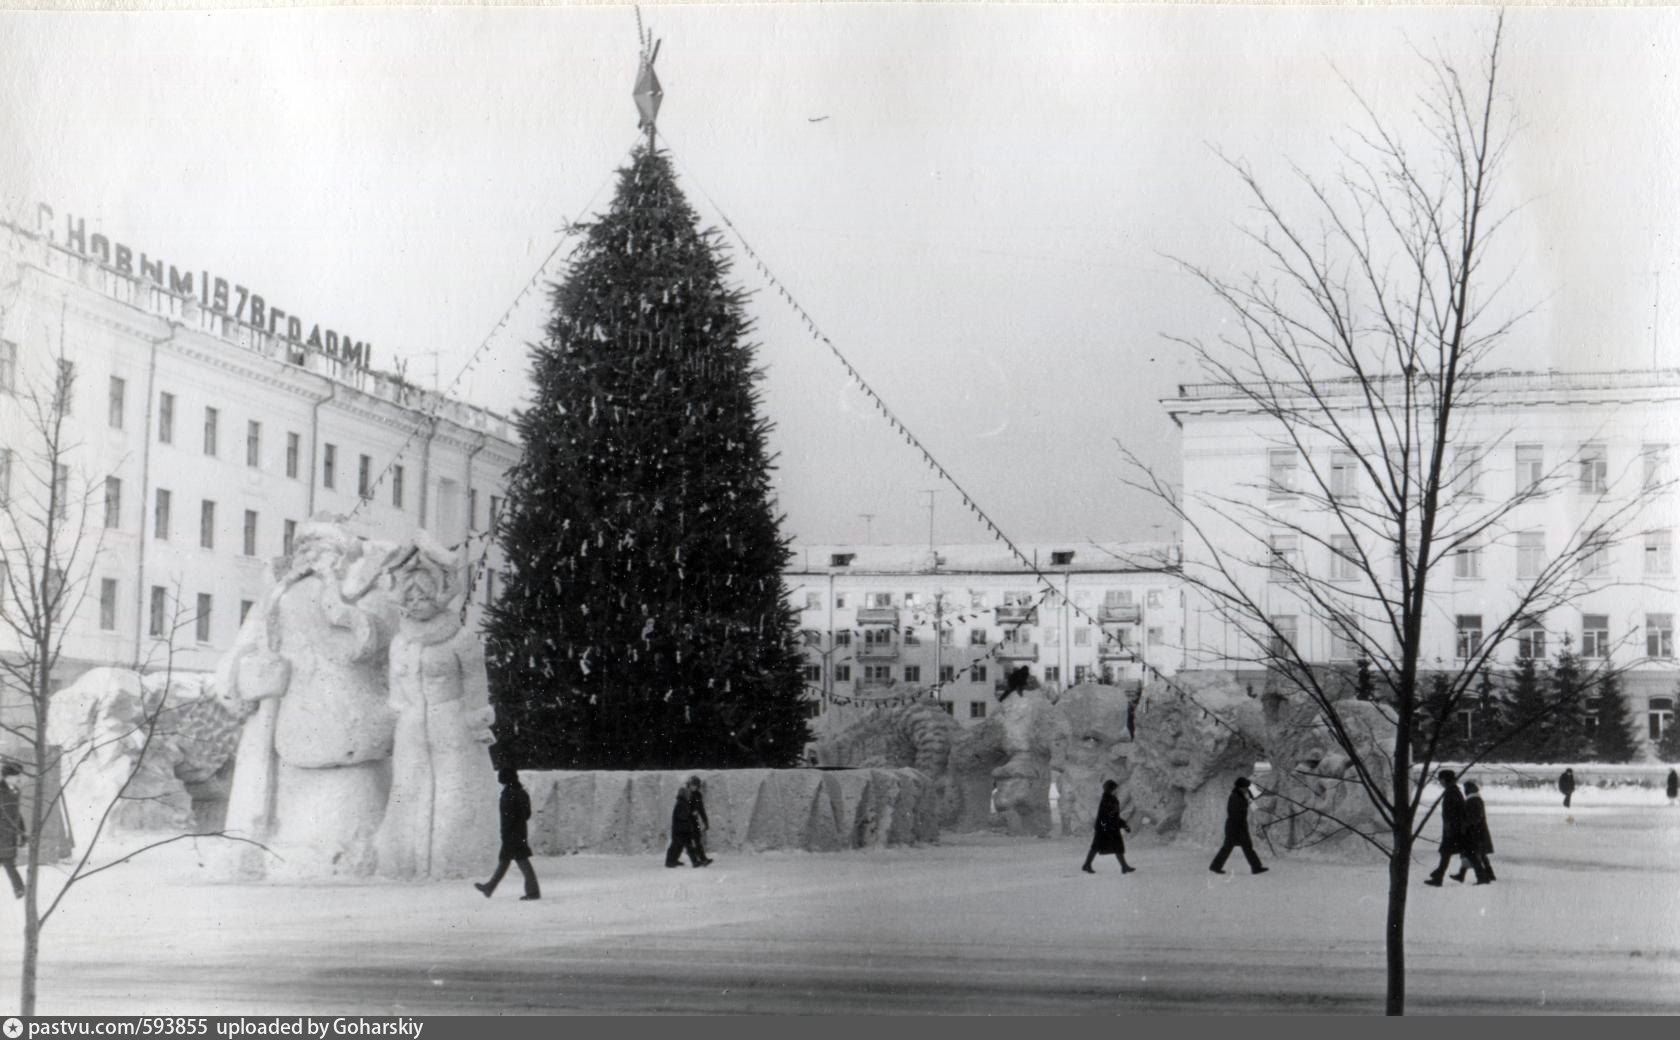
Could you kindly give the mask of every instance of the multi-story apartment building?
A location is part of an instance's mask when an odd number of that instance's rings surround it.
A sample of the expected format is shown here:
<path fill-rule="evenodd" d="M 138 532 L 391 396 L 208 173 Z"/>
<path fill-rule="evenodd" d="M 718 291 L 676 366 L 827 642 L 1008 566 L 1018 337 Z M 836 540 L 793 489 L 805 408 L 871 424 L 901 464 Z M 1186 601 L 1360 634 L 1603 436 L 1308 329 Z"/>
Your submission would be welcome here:
<path fill-rule="evenodd" d="M 1173 546 L 1070 543 L 1024 547 L 1044 577 L 996 546 L 817 546 L 800 551 L 783 579 L 791 602 L 799 613 L 814 730 L 822 734 L 844 726 L 883 701 L 932 692 L 948 711 L 966 723 L 985 719 L 1005 673 L 1023 667 L 1043 686 L 1065 687 L 1084 681 L 1128 683 L 1142 678 L 1146 665 L 1170 674 L 1179 664 L 1183 619 Z"/>
<path fill-rule="evenodd" d="M 1673 721 L 1677 678 L 1674 627 L 1680 606 L 1674 551 L 1680 496 L 1668 489 L 1676 445 L 1680 443 L 1680 371 L 1666 370 L 1595 373 L 1495 372 L 1477 378 L 1447 454 L 1451 483 L 1446 515 L 1466 517 L 1502 501 L 1518 501 L 1510 512 L 1434 572 L 1423 659 L 1448 664 L 1473 656 L 1497 620 L 1517 614 L 1518 596 L 1595 518 L 1617 515 L 1615 537 L 1570 566 L 1570 601 L 1542 616 L 1530 616 L 1496 653 L 1497 666 L 1554 654 L 1566 641 L 1588 666 L 1607 660 L 1627 668 L 1624 688 L 1642 735 L 1653 742 Z M 1182 430 L 1183 493 L 1190 522 L 1183 536 L 1186 574 L 1212 561 L 1202 539 L 1217 545 L 1242 584 L 1310 661 L 1350 665 L 1360 649 L 1327 618 L 1323 604 L 1306 604 L 1286 579 L 1291 566 L 1328 581 L 1359 585 L 1351 559 L 1377 550 L 1375 535 L 1356 545 L 1324 502 L 1325 493 L 1354 502 L 1374 494 L 1356 454 L 1330 439 L 1305 440 L 1306 457 L 1247 399 L 1216 385 L 1187 385 L 1163 404 Z M 1187 656 L 1193 666 L 1250 669 L 1265 655 L 1203 595 L 1187 589 Z M 1361 407 L 1347 386 L 1350 417 Z M 1545 494 L 1519 495 L 1540 486 Z"/>
<path fill-rule="evenodd" d="M 353 515 L 352 528 L 371 537 L 396 538 L 426 528 L 444 545 L 470 543 L 475 563 L 503 492 L 505 472 L 520 455 L 512 425 L 501 416 L 420 390 L 367 365 L 368 347 L 337 334 L 304 336 L 297 320 L 232 304 L 252 294 L 197 272 L 163 271 L 163 265 L 72 224 L 52 225 L 45 208 L 36 227 L 0 225 L 0 496 L 11 495 L 16 515 L 28 519 L 46 454 L 26 417 L 32 399 L 52 392 L 60 363 L 71 377 L 61 464 L 69 502 L 61 521 L 80 536 L 86 592 L 70 622 L 54 681 L 64 683 L 95 664 L 157 666 L 171 644 L 177 669 L 210 669 L 264 590 L 265 562 L 290 553 L 297 526 L 316 514 Z M 493 577 L 475 592 L 475 603 L 494 593 Z M 492 548 L 489 573 L 501 562 Z"/>

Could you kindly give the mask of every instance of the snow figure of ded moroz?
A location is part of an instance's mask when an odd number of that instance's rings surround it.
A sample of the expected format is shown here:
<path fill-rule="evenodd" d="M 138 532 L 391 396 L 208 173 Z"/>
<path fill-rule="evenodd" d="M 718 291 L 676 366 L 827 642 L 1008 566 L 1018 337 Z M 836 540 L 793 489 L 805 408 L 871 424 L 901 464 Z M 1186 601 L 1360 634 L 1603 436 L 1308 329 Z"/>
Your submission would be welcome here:
<path fill-rule="evenodd" d="M 382 554 L 364 554 L 364 544 L 331 517 L 320 517 L 300 525 L 294 556 L 285 561 L 259 608 L 252 610 L 217 670 L 217 690 L 237 717 L 244 718 L 226 816 L 227 831 L 266 844 L 275 856 L 249 845 L 229 846 L 225 868 L 240 876 L 369 874 L 375 866 L 373 839 L 386 805 L 394 719 L 386 704 L 386 642 L 395 622 L 382 596 L 361 604 L 352 602 L 377 574 Z"/>
<path fill-rule="evenodd" d="M 400 621 L 389 651 L 389 705 L 396 715 L 390 796 L 376 839 L 379 875 L 400 878 L 467 876 L 475 871 L 497 839 L 497 819 L 491 809 L 497 802 L 499 789 L 488 751 L 492 718 L 481 645 L 464 627 L 460 601 L 467 594 L 455 556 L 423 533 L 391 555 L 384 569 L 393 583 Z"/>

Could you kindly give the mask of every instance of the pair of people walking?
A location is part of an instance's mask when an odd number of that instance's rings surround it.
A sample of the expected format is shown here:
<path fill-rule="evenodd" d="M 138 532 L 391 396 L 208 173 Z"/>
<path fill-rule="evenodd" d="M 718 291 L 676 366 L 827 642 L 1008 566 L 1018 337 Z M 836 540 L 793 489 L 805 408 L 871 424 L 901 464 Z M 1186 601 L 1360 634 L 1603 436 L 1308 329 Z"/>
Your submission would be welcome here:
<path fill-rule="evenodd" d="M 1425 881 L 1426 886 L 1441 887 L 1452 858 L 1459 855 L 1464 862 L 1455 880 L 1462 881 L 1466 868 L 1474 871 L 1478 885 L 1491 883 L 1494 879 L 1487 856 L 1493 850 L 1488 831 L 1484 807 L 1477 787 L 1473 782 L 1467 785 L 1475 804 L 1471 809 L 1464 794 L 1458 786 L 1456 773 L 1452 770 L 1442 770 L 1436 775 L 1444 790 L 1440 800 L 1442 824 L 1438 864 Z"/>
<path fill-rule="evenodd" d="M 706 853 L 704 841 L 709 824 L 704 803 L 703 783 L 699 776 L 691 776 L 678 791 L 672 813 L 671 842 L 667 850 L 665 865 L 668 869 L 678 867 L 683 853 L 687 853 L 692 867 L 698 868 L 710 865 L 713 861 Z"/>

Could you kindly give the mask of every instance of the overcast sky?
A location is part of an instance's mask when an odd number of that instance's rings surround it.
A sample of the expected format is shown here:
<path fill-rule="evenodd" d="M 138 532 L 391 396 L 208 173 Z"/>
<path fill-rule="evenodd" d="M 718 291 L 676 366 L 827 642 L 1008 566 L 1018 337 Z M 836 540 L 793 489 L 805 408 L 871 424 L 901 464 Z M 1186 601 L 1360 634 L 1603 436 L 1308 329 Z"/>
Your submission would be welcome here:
<path fill-rule="evenodd" d="M 1415 46 L 1476 62 L 1493 15 L 1474 9 L 817 5 L 645 8 L 667 97 L 659 122 L 691 200 L 708 224 L 726 212 L 831 338 L 1014 538 L 1031 541 L 1167 537 L 1160 512 L 1123 489 L 1117 439 L 1176 474 L 1174 428 L 1157 402 L 1197 372 L 1167 336 L 1216 334 L 1220 315 L 1169 255 L 1218 267 L 1237 255 L 1232 227 L 1253 217 L 1210 148 L 1249 159 L 1264 176 L 1287 177 L 1287 161 L 1329 171 L 1332 137 L 1354 119 L 1337 68 L 1386 111 L 1404 114 L 1422 79 Z M 371 341 L 380 368 L 408 356 L 412 375 L 449 384 L 560 237 L 563 223 L 603 207 L 635 136 L 636 13 L 613 9 L 355 10 L 127 15 L 0 14 L 0 197 L 23 208 L 42 201 L 137 249 L 241 282 L 289 312 Z M 1504 359 L 1521 367 L 1583 369 L 1680 364 L 1680 289 L 1674 171 L 1680 168 L 1680 12 L 1664 10 L 1518 10 L 1509 15 L 1505 87 L 1521 121 L 1502 202 L 1523 205 L 1501 260 L 1515 272 L 1511 298 L 1537 304 Z M 986 538 L 771 291 L 753 298 L 787 530 L 804 544 L 865 538 L 923 541 L 929 528 L 923 489 L 938 487 L 935 536 L 944 543 Z M 458 392 L 500 410 L 519 406 L 527 349 L 548 299 L 534 292 Z M 765 285 L 742 256 L 734 274 L 751 291 Z"/>

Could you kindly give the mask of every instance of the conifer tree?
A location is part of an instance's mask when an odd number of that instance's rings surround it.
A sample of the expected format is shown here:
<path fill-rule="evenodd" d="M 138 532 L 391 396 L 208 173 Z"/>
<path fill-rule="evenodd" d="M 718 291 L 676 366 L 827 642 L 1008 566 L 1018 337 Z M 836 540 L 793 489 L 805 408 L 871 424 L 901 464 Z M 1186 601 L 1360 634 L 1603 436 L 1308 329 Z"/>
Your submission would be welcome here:
<path fill-rule="evenodd" d="M 1500 691 L 1489 669 L 1484 668 L 1481 672 L 1470 703 L 1473 708 L 1473 730 L 1468 745 L 1478 754 L 1482 754 L 1495 745 L 1507 726 L 1506 711 Z M 1497 759 L 1498 754 L 1496 750 L 1488 754 L 1488 758 Z"/>
<path fill-rule="evenodd" d="M 1547 679 L 1547 714 L 1541 725 L 1540 762 L 1572 762 L 1585 758 L 1590 745 L 1583 716 L 1587 680 L 1581 675 L 1578 657 L 1573 653 L 1566 640 L 1565 645 L 1553 661 Z"/>
<path fill-rule="evenodd" d="M 789 553 L 772 500 L 770 457 L 742 292 L 725 285 L 728 267 L 713 231 L 701 231 L 665 154 L 643 145 L 621 171 L 609 211 L 588 226 L 564 283 L 554 287 L 546 339 L 532 349 L 533 405 L 519 417 L 525 457 L 509 474 L 508 498 L 497 531 L 508 556 L 500 602 L 488 613 L 486 645 L 498 715 L 498 761 L 520 767 L 653 768 L 780 766 L 795 764 L 808 736 L 794 614 L 785 599 L 781 576 Z"/>
<path fill-rule="evenodd" d="M 1607 670 L 1597 679 L 1596 727 L 1592 735 L 1593 757 L 1599 761 L 1614 763 L 1627 763 L 1638 757 L 1639 749 L 1628 715 L 1626 699 L 1622 693 L 1619 677 L 1614 670 Z"/>
<path fill-rule="evenodd" d="M 1547 700 L 1534 658 L 1522 658 L 1512 676 L 1507 704 L 1507 724 L 1499 733 L 1498 757 L 1505 761 L 1528 762 L 1541 761 L 1546 725 Z"/>

